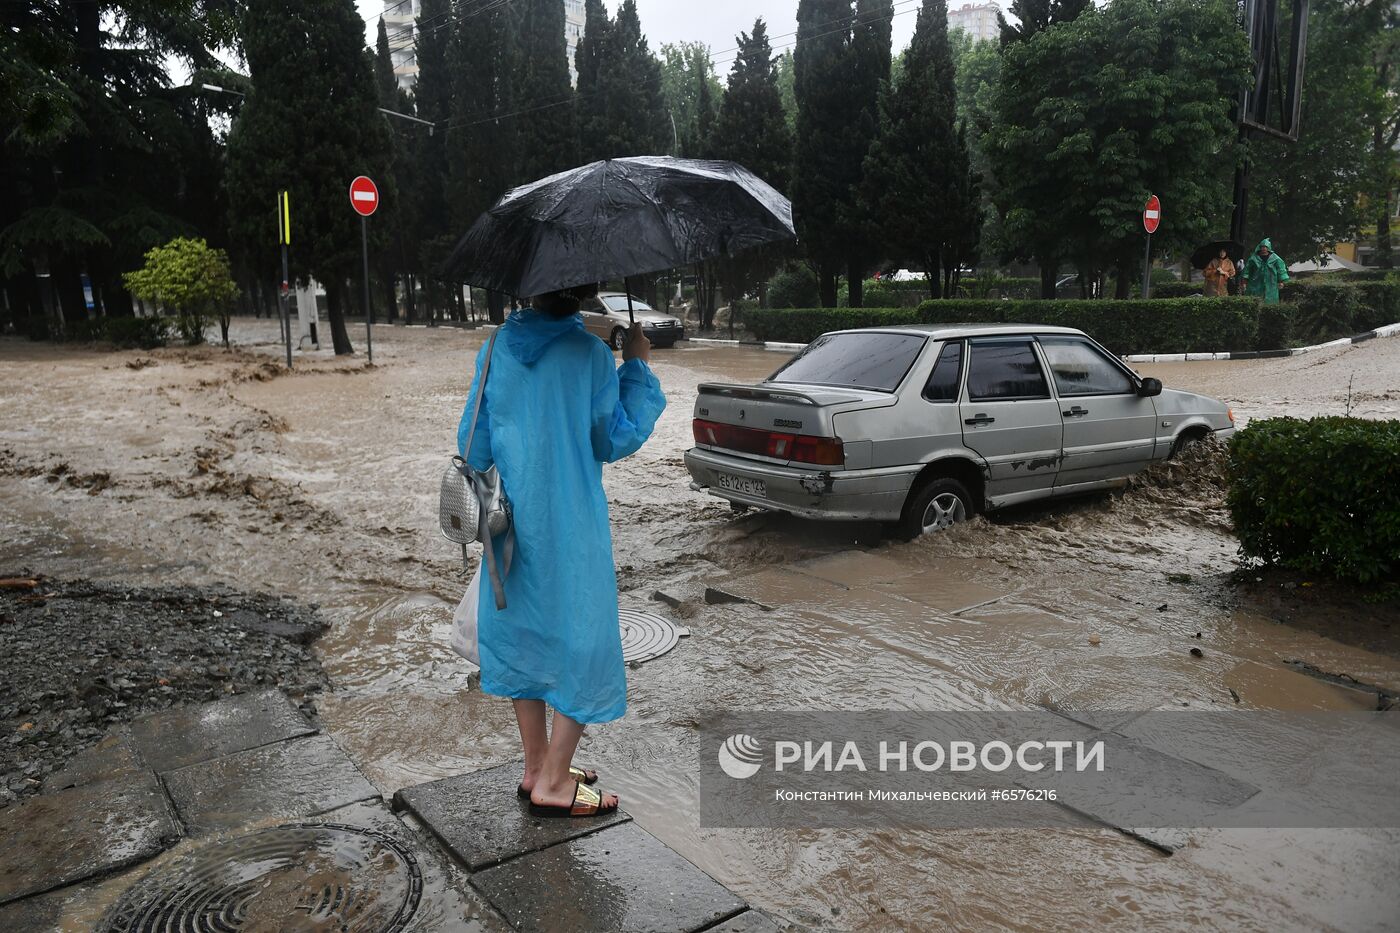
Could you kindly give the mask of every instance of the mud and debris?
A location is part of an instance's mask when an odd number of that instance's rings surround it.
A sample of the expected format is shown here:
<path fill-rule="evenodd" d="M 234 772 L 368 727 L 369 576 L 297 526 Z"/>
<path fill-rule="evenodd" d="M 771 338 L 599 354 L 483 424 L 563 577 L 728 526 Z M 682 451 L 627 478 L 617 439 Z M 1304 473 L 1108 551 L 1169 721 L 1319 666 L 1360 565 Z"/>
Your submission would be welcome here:
<path fill-rule="evenodd" d="M 39 791 L 44 777 L 102 738 L 112 727 L 148 713 L 183 704 L 203 702 L 265 686 L 278 686 L 309 704 L 327 681 L 309 645 L 324 627 L 314 611 L 287 600 L 222 587 L 134 587 L 80 580 L 56 580 L 27 576 L 33 587 L 0 587 L 0 808 Z"/>

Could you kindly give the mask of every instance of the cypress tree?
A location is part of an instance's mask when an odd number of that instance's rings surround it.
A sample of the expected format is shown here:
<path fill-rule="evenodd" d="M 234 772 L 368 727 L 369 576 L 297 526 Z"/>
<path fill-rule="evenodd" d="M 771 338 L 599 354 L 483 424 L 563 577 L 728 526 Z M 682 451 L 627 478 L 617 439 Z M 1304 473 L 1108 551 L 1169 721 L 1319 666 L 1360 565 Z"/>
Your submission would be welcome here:
<path fill-rule="evenodd" d="M 517 181 L 526 182 L 571 167 L 575 157 L 572 97 L 573 93 L 568 69 L 564 8 L 560 0 L 521 0 L 513 7 L 519 19 L 518 28 L 519 96 L 522 111 L 514 119 L 513 129 L 517 147 Z"/>
<path fill-rule="evenodd" d="M 689 158 L 710 158 L 713 154 L 712 142 L 717 116 L 715 103 L 708 77 L 701 75 L 699 79 L 699 85 L 696 97 L 696 115 L 693 128 L 682 142 L 683 154 Z"/>
<path fill-rule="evenodd" d="M 604 128 L 603 101 L 600 91 L 600 80 L 612 23 L 601 0 L 586 0 L 584 32 L 577 46 L 575 56 L 576 86 L 575 107 L 578 138 L 577 157 L 582 164 L 600 159 L 601 146 L 597 142 Z"/>
<path fill-rule="evenodd" d="M 797 11 L 797 43 L 794 53 L 794 93 L 797 109 L 793 170 L 790 190 L 797 233 L 817 274 L 821 305 L 834 308 L 837 297 L 836 279 L 846 257 L 846 232 L 841 225 L 841 205 L 849 190 L 848 127 L 853 108 L 849 95 L 846 52 L 852 17 L 850 0 L 800 0 Z"/>
<path fill-rule="evenodd" d="M 853 11 L 851 0 L 801 0 L 797 10 L 798 32 L 793 61 L 793 88 L 797 111 L 791 191 L 798 233 L 817 272 L 822 304 L 827 307 L 836 305 L 836 277 L 843 271 L 849 275 L 852 305 L 861 301 L 860 286 L 872 247 L 870 233 L 872 226 L 858 193 L 863 170 L 862 164 L 875 132 L 879 88 L 889 77 L 891 0 L 858 0 Z"/>
<path fill-rule="evenodd" d="M 900 75 L 882 96 L 882 131 L 865 162 L 864 200 L 871 214 L 880 218 L 885 242 L 892 257 L 922 265 L 929 277 L 932 297 L 938 297 L 954 284 L 960 262 L 976 250 L 977 230 L 967 230 L 971 217 L 977 215 L 976 186 L 970 169 L 964 133 L 955 126 L 954 68 L 948 40 L 946 0 L 924 0 Z"/>
<path fill-rule="evenodd" d="M 791 159 L 791 140 L 787 130 L 773 58 L 764 22 L 760 17 L 755 23 L 751 34 L 742 33 L 737 37 L 738 53 L 731 69 L 710 145 L 714 157 L 738 162 L 778 189 L 786 189 Z"/>
<path fill-rule="evenodd" d="M 381 15 L 378 21 L 376 43 L 375 74 L 381 105 L 392 109 L 396 101 L 398 88 L 397 79 L 394 73 L 392 57 L 385 22 Z"/>
<path fill-rule="evenodd" d="M 589 107 L 589 120 L 581 135 L 581 146 L 588 154 L 585 161 L 665 152 L 671 134 L 661 92 L 661 66 L 649 48 L 638 17 L 635 0 L 624 0 L 614 21 L 607 26 L 602 43 L 604 56 L 597 69 L 596 85 Z"/>
<path fill-rule="evenodd" d="M 892 0 L 857 0 L 850 52 L 850 90 L 856 109 L 848 132 L 850 152 L 855 173 L 851 179 L 850 196 L 843 202 L 843 225 L 849 231 L 847 247 L 848 304 L 852 307 L 863 306 L 863 281 L 880 236 L 879 225 L 883 218 L 866 214 L 865 204 L 857 195 L 861 179 L 861 164 L 878 132 L 879 98 L 881 87 L 889 81 L 891 68 Z"/>
<path fill-rule="evenodd" d="M 348 203 L 347 187 L 361 173 L 375 178 L 385 203 L 394 201 L 393 178 L 388 174 L 389 130 L 379 111 L 373 59 L 364 44 L 364 23 L 350 0 L 247 0 L 243 20 L 244 49 L 254 83 L 229 134 L 227 184 L 234 231 L 245 244 L 263 244 L 271 239 L 277 191 L 290 191 L 293 257 L 303 281 L 309 273 L 327 286 L 332 341 L 337 355 L 354 352 L 343 320 L 350 278 L 358 277 L 360 264 L 360 221 Z M 382 225 L 370 225 L 378 240 Z"/>

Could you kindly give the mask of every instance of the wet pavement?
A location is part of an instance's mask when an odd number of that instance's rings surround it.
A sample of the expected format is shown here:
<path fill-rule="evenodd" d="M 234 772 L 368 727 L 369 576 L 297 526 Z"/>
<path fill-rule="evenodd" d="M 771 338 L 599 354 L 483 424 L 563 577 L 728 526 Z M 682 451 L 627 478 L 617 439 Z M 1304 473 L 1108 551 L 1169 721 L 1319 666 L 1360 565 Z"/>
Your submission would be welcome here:
<path fill-rule="evenodd" d="M 757 380 L 778 366 L 782 355 L 747 348 L 679 348 L 654 355 L 670 406 L 644 451 L 605 472 L 623 598 L 691 631 L 668 655 L 629 671 L 629 716 L 589 731 L 580 752 L 639 825 L 751 904 L 819 929 L 1060 928 L 1108 923 L 1236 929 L 1386 929 L 1400 910 L 1393 879 L 1400 838 L 1394 831 L 1199 831 L 1172 856 L 1109 829 L 932 832 L 709 830 L 698 826 L 693 723 L 706 709 L 985 709 L 1136 710 L 1166 708 L 1375 709 L 1375 690 L 1400 691 L 1400 660 L 1329 638 L 1325 611 L 1307 625 L 1282 625 L 1268 603 L 1247 598 L 1228 578 L 1237 565 L 1216 462 L 1178 464 L 1123 494 L 1018 510 L 913 543 L 888 542 L 873 525 L 823 525 L 777 516 L 731 514 L 724 502 L 689 491 L 683 463 L 696 382 Z M 380 795 L 513 761 L 519 749 L 509 705 L 469 688 L 470 667 L 447 648 L 449 618 L 466 582 L 456 552 L 435 530 L 436 477 L 451 449 L 479 333 L 379 328 L 375 368 L 322 355 L 284 376 L 270 362 L 275 325 L 241 322 L 234 329 L 245 349 L 112 354 L 0 341 L 0 525 L 6 566 L 140 583 L 220 580 L 318 602 L 332 626 L 315 647 L 333 688 L 316 699 L 322 727 Z M 1238 418 L 1351 412 L 1369 417 L 1400 417 L 1400 340 L 1378 340 L 1291 359 L 1144 365 L 1141 372 L 1230 401 Z M 43 476 L 62 462 L 83 477 L 102 464 L 102 483 L 45 483 Z M 707 603 L 706 588 L 742 595 L 753 602 Z M 1346 673 L 1364 688 L 1316 676 Z M 677 605 L 650 599 L 660 589 Z"/>

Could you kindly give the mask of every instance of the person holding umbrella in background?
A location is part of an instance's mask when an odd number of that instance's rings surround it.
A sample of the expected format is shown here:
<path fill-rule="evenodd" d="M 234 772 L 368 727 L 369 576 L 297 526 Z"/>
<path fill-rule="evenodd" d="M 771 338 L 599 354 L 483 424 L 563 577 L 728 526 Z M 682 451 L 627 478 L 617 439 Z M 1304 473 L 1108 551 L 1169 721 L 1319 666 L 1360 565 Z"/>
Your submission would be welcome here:
<path fill-rule="evenodd" d="M 1262 297 L 1267 304 L 1277 304 L 1279 300 L 1279 285 L 1289 280 L 1286 262 L 1273 252 L 1270 238 L 1264 238 L 1244 265 L 1242 276 L 1247 294 Z"/>
<path fill-rule="evenodd" d="M 1204 297 L 1218 297 L 1227 295 L 1229 281 L 1236 273 L 1236 269 L 1225 248 L 1220 248 L 1217 256 L 1208 263 L 1204 270 Z"/>

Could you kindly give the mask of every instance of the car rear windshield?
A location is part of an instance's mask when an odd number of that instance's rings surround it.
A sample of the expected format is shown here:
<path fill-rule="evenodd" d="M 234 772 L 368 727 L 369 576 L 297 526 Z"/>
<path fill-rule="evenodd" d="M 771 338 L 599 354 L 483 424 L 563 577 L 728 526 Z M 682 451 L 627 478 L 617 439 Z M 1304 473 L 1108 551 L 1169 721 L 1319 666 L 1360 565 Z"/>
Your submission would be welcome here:
<path fill-rule="evenodd" d="M 890 392 L 897 387 L 914 362 L 926 338 L 918 335 L 876 332 L 825 334 L 811 343 L 787 364 L 769 378 L 769 382 L 809 384 L 864 388 Z"/>

